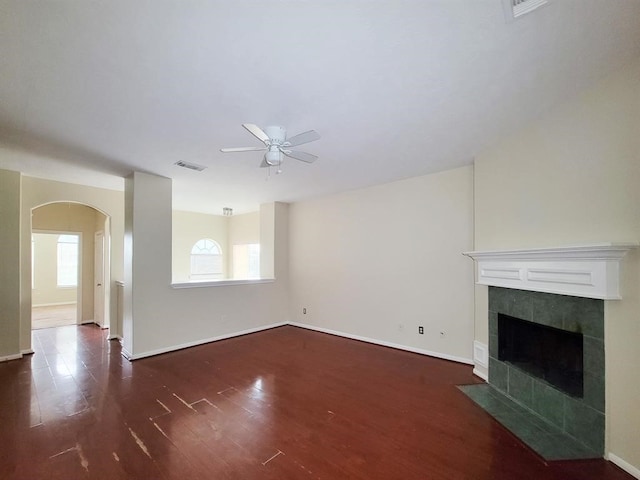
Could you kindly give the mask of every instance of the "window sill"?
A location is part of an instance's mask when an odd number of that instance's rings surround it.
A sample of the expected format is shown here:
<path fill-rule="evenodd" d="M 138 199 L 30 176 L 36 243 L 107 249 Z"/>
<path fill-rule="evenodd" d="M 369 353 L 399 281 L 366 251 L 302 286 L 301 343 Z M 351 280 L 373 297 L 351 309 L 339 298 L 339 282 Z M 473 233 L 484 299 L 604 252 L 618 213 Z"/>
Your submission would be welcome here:
<path fill-rule="evenodd" d="M 224 280 L 207 280 L 201 281 L 179 282 L 172 283 L 171 287 L 175 289 L 195 288 L 227 286 L 260 284 L 269 283 L 273 283 L 276 278 L 266 278 L 264 279 L 254 279 L 234 280 L 230 279 Z"/>

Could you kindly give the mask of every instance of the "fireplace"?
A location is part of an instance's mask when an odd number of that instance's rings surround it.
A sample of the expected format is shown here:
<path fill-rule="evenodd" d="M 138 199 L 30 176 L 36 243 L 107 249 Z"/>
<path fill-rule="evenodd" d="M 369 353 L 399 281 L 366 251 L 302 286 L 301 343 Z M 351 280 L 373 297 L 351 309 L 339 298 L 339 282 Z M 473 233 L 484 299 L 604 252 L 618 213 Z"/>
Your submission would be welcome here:
<path fill-rule="evenodd" d="M 604 303 L 621 299 L 620 276 L 620 262 L 627 252 L 638 247 L 638 242 L 631 242 L 507 250 L 486 250 L 463 253 L 477 261 L 477 285 L 489 285 L 488 320 L 488 356 L 486 346 L 477 340 L 474 345 L 474 358 L 480 376 L 487 368 L 489 384 L 463 390 L 504 425 L 542 456 L 549 459 L 590 458 L 604 453 L 605 419 Z M 545 436 L 537 428 L 540 419 L 554 431 Z M 508 317 L 519 319 L 514 327 L 504 320 Z M 512 346 L 505 346 L 505 340 L 511 340 Z M 584 446 L 589 452 L 576 452 Z"/>
<path fill-rule="evenodd" d="M 574 397 L 582 398 L 584 389 L 583 374 L 583 333 L 572 332 L 527 321 L 504 314 L 498 312 L 498 359 L 512 365 Z"/>
<path fill-rule="evenodd" d="M 574 439 L 600 453 L 604 452 L 605 405 L 604 364 L 604 300 L 496 287 L 489 287 L 489 384 L 529 410 L 540 416 Z"/>

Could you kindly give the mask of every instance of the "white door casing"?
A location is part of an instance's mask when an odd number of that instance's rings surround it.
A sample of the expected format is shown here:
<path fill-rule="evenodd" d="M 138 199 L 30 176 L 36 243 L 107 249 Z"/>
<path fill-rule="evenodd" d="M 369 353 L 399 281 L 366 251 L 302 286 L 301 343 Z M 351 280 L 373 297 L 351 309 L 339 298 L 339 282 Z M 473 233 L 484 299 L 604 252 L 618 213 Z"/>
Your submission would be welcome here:
<path fill-rule="evenodd" d="M 105 286 L 104 263 L 104 248 L 105 244 L 104 239 L 104 232 L 100 231 L 95 233 L 94 254 L 94 322 L 104 328 L 105 310 Z"/>

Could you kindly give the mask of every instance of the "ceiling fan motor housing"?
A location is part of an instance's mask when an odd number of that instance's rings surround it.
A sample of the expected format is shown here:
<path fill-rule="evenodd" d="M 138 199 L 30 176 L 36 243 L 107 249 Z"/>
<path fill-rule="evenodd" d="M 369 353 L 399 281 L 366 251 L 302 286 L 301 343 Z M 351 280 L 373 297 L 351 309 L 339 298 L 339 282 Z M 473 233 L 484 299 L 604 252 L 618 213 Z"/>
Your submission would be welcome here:
<path fill-rule="evenodd" d="M 286 129 L 281 126 L 269 126 L 265 128 L 264 127 L 264 131 L 268 136 L 272 144 L 281 145 L 285 142 L 286 138 Z"/>

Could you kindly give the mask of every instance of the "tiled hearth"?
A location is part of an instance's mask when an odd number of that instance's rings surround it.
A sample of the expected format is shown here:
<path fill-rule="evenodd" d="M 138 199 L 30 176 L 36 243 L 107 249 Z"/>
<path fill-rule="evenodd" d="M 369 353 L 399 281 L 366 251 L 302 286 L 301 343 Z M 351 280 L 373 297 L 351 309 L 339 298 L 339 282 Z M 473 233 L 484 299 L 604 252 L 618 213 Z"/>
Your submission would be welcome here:
<path fill-rule="evenodd" d="M 604 449 L 605 416 L 604 351 L 604 304 L 603 300 L 496 287 L 489 287 L 489 385 L 462 387 L 466 393 L 520 438 L 545 458 L 552 459 L 602 457 Z M 538 324 L 583 334 L 584 393 L 582 398 L 565 393 L 548 383 L 509 363 L 500 360 L 498 353 L 498 314 L 504 314 Z"/>

